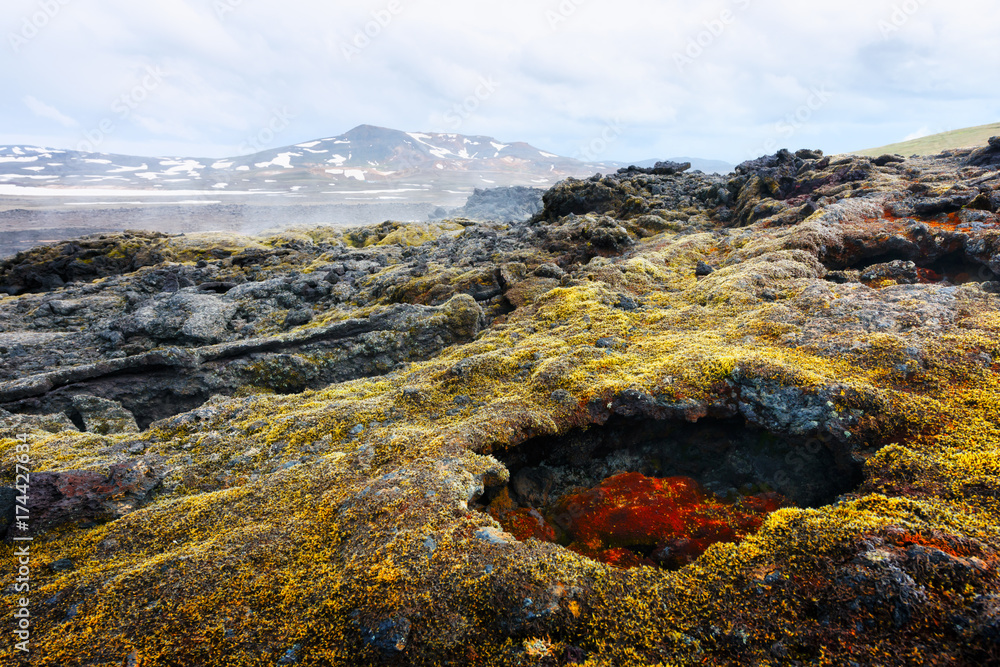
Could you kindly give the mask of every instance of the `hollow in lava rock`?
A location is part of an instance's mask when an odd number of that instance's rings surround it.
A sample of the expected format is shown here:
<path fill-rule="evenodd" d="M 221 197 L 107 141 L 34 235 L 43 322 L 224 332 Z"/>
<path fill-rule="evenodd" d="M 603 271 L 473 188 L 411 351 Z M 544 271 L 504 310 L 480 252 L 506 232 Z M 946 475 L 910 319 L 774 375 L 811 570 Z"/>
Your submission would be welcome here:
<path fill-rule="evenodd" d="M 764 493 L 743 497 L 734 503 L 724 503 L 705 491 L 695 480 L 687 477 L 650 478 L 635 471 L 608 477 L 595 488 L 567 494 L 558 500 L 546 519 L 536 508 L 512 508 L 505 493 L 491 503 L 491 513 L 500 520 L 505 529 L 519 539 L 535 538 L 544 541 L 562 541 L 573 551 L 606 563 L 626 568 L 647 565 L 676 569 L 693 561 L 714 543 L 738 541 L 759 529 L 768 514 L 788 504 L 779 493 Z"/>

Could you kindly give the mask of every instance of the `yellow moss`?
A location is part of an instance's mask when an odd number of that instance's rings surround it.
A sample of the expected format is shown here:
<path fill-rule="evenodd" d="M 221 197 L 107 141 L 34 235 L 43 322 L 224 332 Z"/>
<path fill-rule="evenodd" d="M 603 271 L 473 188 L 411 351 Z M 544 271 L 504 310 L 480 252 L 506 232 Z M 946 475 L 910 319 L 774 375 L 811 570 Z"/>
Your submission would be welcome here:
<path fill-rule="evenodd" d="M 45 577 L 36 595 L 40 600 L 92 589 L 75 618 L 66 621 L 66 608 L 40 611 L 38 665 L 81 665 L 85 656 L 95 664 L 119 664 L 134 649 L 145 667 L 175 664 L 259 665 L 261 646 L 291 646 L 306 639 L 316 664 L 358 665 L 378 657 L 348 641 L 358 633 L 354 611 L 362 608 L 381 619 L 419 611 L 422 636 L 442 657 L 471 664 L 516 665 L 528 649 L 542 651 L 544 636 L 477 641 L 496 615 L 496 590 L 528 591 L 554 584 L 587 587 L 587 596 L 558 602 L 567 637 L 551 643 L 586 646 L 589 665 L 699 664 L 713 648 L 694 635 L 714 626 L 741 637 L 730 619 L 760 611 L 756 588 L 771 571 L 806 579 L 864 537 L 896 526 L 917 533 L 945 532 L 995 546 L 1000 452 L 1000 377 L 975 357 L 980 351 L 996 356 L 1000 316 L 978 311 L 927 344 L 928 366 L 911 375 L 894 367 L 907 359 L 908 335 L 850 332 L 851 354 L 797 344 L 802 319 L 825 317 L 838 297 L 833 291 L 793 305 L 817 268 L 791 249 L 792 232 L 782 229 L 767 236 L 735 231 L 725 245 L 714 234 L 661 234 L 643 241 L 630 259 L 592 263 L 587 284 L 555 288 L 527 303 L 472 341 L 382 378 L 362 379 L 288 397 L 252 391 L 218 403 L 219 415 L 196 427 L 159 428 L 143 435 L 150 455 L 163 456 L 181 479 L 138 512 L 90 530 L 67 527 L 42 536 L 32 546 L 40 564 L 70 557 L 77 568 Z M 469 488 L 498 465 L 479 453 L 588 424 L 587 405 L 632 390 L 680 403 L 715 400 L 741 377 L 809 391 L 837 388 L 836 410 L 879 406 L 869 418 L 894 444 L 867 452 L 865 486 L 857 497 L 816 509 L 784 509 L 771 514 L 760 532 L 738 544 L 717 544 L 681 572 L 614 570 L 551 545 L 512 545 L 489 553 L 471 534 L 492 520 L 468 508 Z M 75 433 L 31 434 L 35 470 L 97 469 L 116 461 L 125 440 Z M 458 230 L 450 226 L 396 226 L 355 239 L 362 243 L 421 243 Z M 401 293 L 423 299 L 435 285 L 486 279 L 481 273 L 432 266 Z M 774 596 L 770 617 L 805 623 L 808 601 Z M 722 268 L 699 282 L 692 267 L 707 256 Z M 315 243 L 340 239 L 341 231 L 297 231 Z M 644 303 L 637 311 L 618 307 L 625 293 Z M 16 441 L 5 437 L 0 452 L 8 462 Z M 763 287 L 781 292 L 771 302 L 760 297 Z M 553 399 L 555 388 L 570 392 L 569 402 Z M 768 647 L 780 637 L 753 637 Z M 748 653 L 747 661 L 772 659 Z"/>
<path fill-rule="evenodd" d="M 377 242 L 378 245 L 389 245 L 418 246 L 445 236 L 456 236 L 464 230 L 463 226 L 450 222 L 437 223 L 409 224 L 398 228 Z"/>

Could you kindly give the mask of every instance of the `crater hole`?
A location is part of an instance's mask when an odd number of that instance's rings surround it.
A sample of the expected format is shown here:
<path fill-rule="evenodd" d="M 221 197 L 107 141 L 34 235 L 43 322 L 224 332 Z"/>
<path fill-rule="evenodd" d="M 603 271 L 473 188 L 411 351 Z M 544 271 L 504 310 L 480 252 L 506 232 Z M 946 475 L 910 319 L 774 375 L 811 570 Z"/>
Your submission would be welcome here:
<path fill-rule="evenodd" d="M 811 507 L 826 505 L 862 482 L 861 464 L 852 457 L 849 447 L 830 438 L 783 438 L 748 424 L 742 419 L 703 419 L 695 423 L 638 418 L 613 417 L 606 424 L 557 436 L 532 439 L 507 451 L 493 454 L 511 471 L 508 485 L 489 488 L 480 500 L 483 508 L 519 540 L 534 538 L 561 544 L 578 553 L 622 567 L 655 566 L 674 570 L 692 561 L 713 543 L 737 541 L 756 531 L 770 512 L 788 506 Z"/>
<path fill-rule="evenodd" d="M 876 284 L 888 280 L 901 284 L 934 284 L 959 285 L 971 282 L 994 282 L 1000 279 L 989 267 L 976 260 L 968 258 L 963 251 L 956 251 L 933 258 L 929 257 L 915 258 L 902 253 L 884 253 L 863 258 L 851 263 L 839 263 L 831 264 L 827 280 L 840 283 L 860 281 L 869 284 Z"/>

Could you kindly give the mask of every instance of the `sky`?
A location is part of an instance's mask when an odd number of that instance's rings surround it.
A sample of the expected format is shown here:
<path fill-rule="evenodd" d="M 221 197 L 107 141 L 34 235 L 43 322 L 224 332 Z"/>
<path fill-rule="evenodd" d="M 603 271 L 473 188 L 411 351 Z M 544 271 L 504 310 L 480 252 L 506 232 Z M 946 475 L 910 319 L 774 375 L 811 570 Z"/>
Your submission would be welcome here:
<path fill-rule="evenodd" d="M 130 154 L 226 157 L 337 135 L 363 123 L 413 131 L 487 135 L 505 142 L 525 141 L 541 149 L 580 159 L 629 161 L 684 156 L 738 162 L 783 148 L 818 147 L 830 153 L 873 147 L 923 135 L 1000 121 L 1000 4 L 992 0 L 841 0 L 834 2 L 731 0 L 692 3 L 675 0 L 304 0 L 3 0 L 0 18 L 0 143 Z"/>

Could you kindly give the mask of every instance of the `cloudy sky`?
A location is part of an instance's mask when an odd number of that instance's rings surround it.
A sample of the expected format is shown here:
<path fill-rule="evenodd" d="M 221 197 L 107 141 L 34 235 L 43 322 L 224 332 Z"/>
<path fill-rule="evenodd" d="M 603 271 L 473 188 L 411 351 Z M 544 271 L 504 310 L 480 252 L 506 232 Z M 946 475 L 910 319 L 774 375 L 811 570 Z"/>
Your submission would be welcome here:
<path fill-rule="evenodd" d="M 839 152 L 1000 120 L 1000 5 L 992 0 L 841 0 L 832 3 L 794 0 L 726 0 L 694 3 L 675 0 L 244 0 L 4 0 L 0 9 L 0 143 L 95 149 L 103 152 L 220 157 L 335 135 L 364 123 L 401 129 L 490 135 L 504 141 L 525 141 L 563 155 L 625 161 L 667 156 L 695 156 L 736 162 L 783 147 L 812 147 Z"/>

